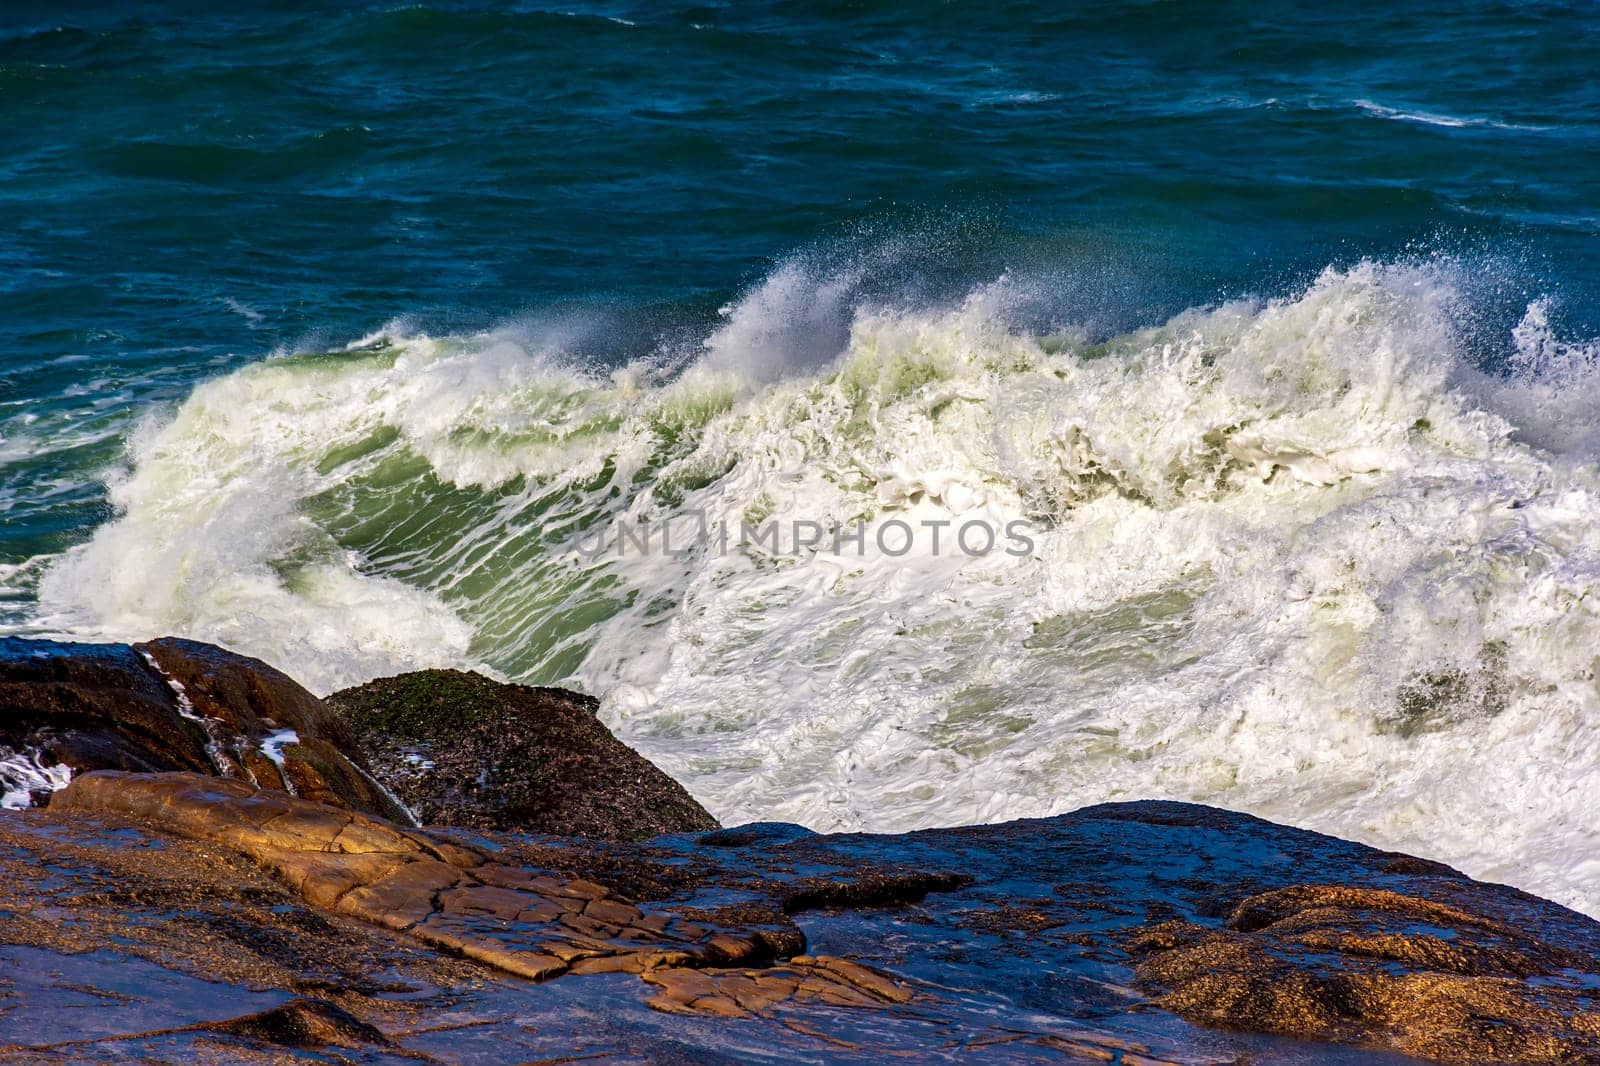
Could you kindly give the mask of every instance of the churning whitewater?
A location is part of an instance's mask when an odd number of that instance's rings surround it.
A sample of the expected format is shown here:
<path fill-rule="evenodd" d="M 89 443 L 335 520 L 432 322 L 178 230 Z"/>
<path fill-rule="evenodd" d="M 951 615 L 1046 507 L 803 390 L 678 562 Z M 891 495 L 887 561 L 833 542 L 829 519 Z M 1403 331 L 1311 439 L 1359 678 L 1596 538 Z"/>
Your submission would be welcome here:
<path fill-rule="evenodd" d="M 486 667 L 508 678 L 576 685 L 602 696 L 604 720 L 728 823 L 765 818 L 876 832 L 1054 814 L 1097 801 L 1157 797 L 1206 802 L 1435 857 L 1600 915 L 1600 696 L 1596 672 L 1600 641 L 1600 380 L 1594 347 L 1556 338 L 1536 301 L 1513 332 L 1510 363 L 1487 370 L 1474 348 L 1462 267 L 1445 262 L 1367 263 L 1323 274 L 1294 296 L 1211 306 L 1111 339 L 1068 329 L 1042 333 L 1020 326 L 1026 286 L 1003 278 L 948 306 L 904 305 L 861 297 L 853 280 L 787 265 L 747 294 L 694 349 L 603 372 L 574 362 L 565 329 L 521 327 L 479 336 L 428 337 L 394 327 L 337 351 L 280 355 L 200 386 L 168 419 L 143 426 L 110 490 L 119 517 L 51 565 L 38 589 L 41 628 L 129 640 L 172 632 L 260 655 L 321 691 L 428 664 Z M 1024 554 L 878 550 L 721 550 L 588 556 L 574 546 L 579 536 L 677 515 L 722 522 L 1027 521 L 1034 549 Z"/>

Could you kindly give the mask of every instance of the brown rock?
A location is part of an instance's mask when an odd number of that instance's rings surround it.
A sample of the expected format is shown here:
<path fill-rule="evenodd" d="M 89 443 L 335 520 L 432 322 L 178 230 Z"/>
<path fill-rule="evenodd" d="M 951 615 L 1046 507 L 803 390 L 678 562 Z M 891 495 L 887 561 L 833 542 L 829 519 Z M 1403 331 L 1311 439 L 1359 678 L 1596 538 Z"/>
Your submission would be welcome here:
<path fill-rule="evenodd" d="M 1600 1014 L 1588 1009 L 1589 998 L 1555 980 L 1535 984 L 1521 978 L 1558 976 L 1565 969 L 1593 963 L 1492 918 L 1443 903 L 1380 889 L 1333 885 L 1296 885 L 1250 896 L 1234 908 L 1223 930 L 1173 920 L 1140 930 L 1127 939 L 1143 982 L 1166 990 L 1158 1002 L 1188 1019 L 1211 1025 L 1384 1047 L 1404 1054 L 1455 1062 L 1566 1063 L 1600 1061 Z"/>
<path fill-rule="evenodd" d="M 413 936 L 426 943 L 523 977 L 540 981 L 567 971 L 571 961 L 604 956 L 609 961 L 584 967 L 585 972 L 642 972 L 712 960 L 726 962 L 759 955 L 760 938 L 715 928 L 699 929 L 698 944 L 685 943 L 658 919 L 647 923 L 640 908 L 613 897 L 603 885 L 515 868 L 456 843 L 444 847 L 423 832 L 402 829 L 376 819 L 230 780 L 176 773 L 145 775 L 98 772 L 80 776 L 55 798 L 52 811 L 111 813 L 142 819 L 183 836 L 224 844 L 243 852 L 311 902 Z"/>
<path fill-rule="evenodd" d="M 640 911 L 632 905 L 602 898 L 592 900 L 585 905 L 583 912 L 585 916 L 600 921 L 619 926 L 636 924 L 642 916 Z"/>
<path fill-rule="evenodd" d="M 183 770 L 239 778 L 268 789 L 287 790 L 320 802 L 405 821 L 410 817 L 372 778 L 349 727 L 324 703 L 266 663 L 197 642 L 167 638 L 140 645 L 96 645 L 0 638 L 0 753 L 33 751 L 44 764 L 69 766 L 75 773 L 112 769 L 146 772 Z M 284 764 L 281 769 L 263 750 L 263 741 L 291 730 L 298 740 L 276 745 Z"/>
<path fill-rule="evenodd" d="M 315 911 L 233 849 L 148 831 L 132 820 L 98 817 L 76 810 L 0 814 L 0 1062 L 22 1066 L 93 1062 L 272 1064 L 311 1061 L 431 1061 L 394 1046 L 386 1035 L 458 1021 L 465 996 L 497 978 L 475 963 L 445 957 L 365 923 Z M 520 993 L 506 977 L 507 999 Z M 393 1000 L 396 991 L 409 992 L 403 1003 Z"/>
<path fill-rule="evenodd" d="M 124 645 L 71 644 L 0 637 L 0 744 L 15 751 L 38 750 L 49 763 L 63 763 L 77 770 L 110 769 L 137 771 L 189 770 L 204 773 L 216 772 L 206 753 L 204 732 L 180 715 L 173 691 L 135 650 Z"/>
<path fill-rule="evenodd" d="M 339 911 L 400 931 L 408 929 L 427 918 L 438 906 L 437 900 L 444 891 L 462 883 L 462 871 L 442 862 L 424 859 L 402 864 L 384 876 L 351 889 L 338 903 Z"/>
<path fill-rule="evenodd" d="M 382 1032 L 334 1004 L 318 999 L 297 999 L 273 1009 L 208 1026 L 213 1031 L 245 1036 L 275 1044 L 298 1048 L 387 1046 L 391 1043 Z"/>
<path fill-rule="evenodd" d="M 644 981 L 661 989 L 648 1005 L 668 1013 L 708 1015 L 735 1018 L 765 1013 L 782 1006 L 801 1007 L 810 1004 L 862 1009 L 878 1009 L 910 1003 L 912 996 L 907 987 L 882 973 L 846 960 L 824 956 L 794 958 L 787 964 L 757 971 L 746 969 L 698 969 L 668 968 L 643 974 Z"/>
<path fill-rule="evenodd" d="M 901 1003 L 910 1002 L 912 995 L 907 987 L 880 972 L 844 959 L 823 956 L 816 959 L 815 965 L 840 978 L 860 990 L 888 1002 Z"/>
<path fill-rule="evenodd" d="M 242 753 L 259 753 L 259 745 L 266 736 L 281 730 L 292 730 L 299 740 L 283 748 L 284 767 L 277 780 L 287 779 L 288 789 L 305 798 L 404 821 L 411 818 L 377 782 L 352 731 L 337 712 L 286 675 L 262 661 L 199 642 L 168 637 L 134 647 L 147 656 L 170 682 L 181 687 L 197 716 L 220 725 L 221 739 L 247 737 Z M 262 787 L 275 787 L 269 777 Z"/>

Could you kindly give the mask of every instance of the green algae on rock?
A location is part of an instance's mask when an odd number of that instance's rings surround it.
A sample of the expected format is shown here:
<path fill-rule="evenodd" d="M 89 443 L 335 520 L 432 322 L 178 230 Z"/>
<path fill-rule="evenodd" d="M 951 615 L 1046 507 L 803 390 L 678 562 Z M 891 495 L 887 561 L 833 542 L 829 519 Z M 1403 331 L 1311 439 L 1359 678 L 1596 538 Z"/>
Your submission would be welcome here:
<path fill-rule="evenodd" d="M 518 830 L 610 840 L 641 840 L 667 833 L 716 829 L 719 824 L 676 782 L 618 740 L 595 716 L 596 703 L 589 697 L 565 690 L 499 683 L 481 675 L 451 670 L 427 670 L 374 681 L 335 693 L 328 701 L 343 714 L 378 772 L 425 824 L 485 830 Z"/>

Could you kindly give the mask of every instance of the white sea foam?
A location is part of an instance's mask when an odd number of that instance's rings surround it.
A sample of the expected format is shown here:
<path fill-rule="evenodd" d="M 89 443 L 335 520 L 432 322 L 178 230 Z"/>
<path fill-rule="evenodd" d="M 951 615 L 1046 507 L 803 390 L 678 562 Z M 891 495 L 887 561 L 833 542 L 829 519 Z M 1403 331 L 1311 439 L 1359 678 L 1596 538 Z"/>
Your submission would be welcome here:
<path fill-rule="evenodd" d="M 259 744 L 259 751 L 276 766 L 286 788 L 292 795 L 295 791 L 293 785 L 285 771 L 286 764 L 283 748 L 292 744 L 296 745 L 301 742 L 297 732 L 293 730 L 277 730 L 262 738 Z"/>
<path fill-rule="evenodd" d="M 72 768 L 62 763 L 46 763 L 38 751 L 17 751 L 0 744 L 0 809 L 19 810 L 32 808 L 34 793 L 59 791 L 69 783 L 72 775 Z"/>
<path fill-rule="evenodd" d="M 260 655 L 322 689 L 425 664 L 485 666 L 509 677 L 573 682 L 602 696 L 604 720 L 726 819 L 787 818 L 821 829 L 893 830 L 1061 812 L 1094 801 L 1156 796 L 1208 802 L 1432 856 L 1600 914 L 1598 647 L 1600 643 L 1600 482 L 1595 467 L 1600 391 L 1594 348 L 1557 339 L 1542 303 L 1528 308 L 1510 374 L 1485 372 L 1460 338 L 1463 299 L 1450 264 L 1365 264 L 1324 274 L 1295 297 L 1206 308 L 1106 342 L 1015 329 L 1014 286 L 1002 280 L 949 307 L 910 309 L 864 303 L 852 277 L 783 269 L 730 309 L 696 361 L 670 374 L 644 363 L 608 375 L 571 367 L 554 339 L 505 334 L 439 339 L 390 330 L 347 352 L 277 358 L 201 386 L 171 420 L 134 440 L 132 473 L 112 490 L 121 515 L 41 581 L 41 616 L 61 628 L 125 638 L 176 632 Z M 1036 529 L 1032 555 L 882 554 L 772 558 L 757 550 L 586 561 L 566 546 L 575 531 L 696 511 L 713 520 L 1029 520 Z"/>

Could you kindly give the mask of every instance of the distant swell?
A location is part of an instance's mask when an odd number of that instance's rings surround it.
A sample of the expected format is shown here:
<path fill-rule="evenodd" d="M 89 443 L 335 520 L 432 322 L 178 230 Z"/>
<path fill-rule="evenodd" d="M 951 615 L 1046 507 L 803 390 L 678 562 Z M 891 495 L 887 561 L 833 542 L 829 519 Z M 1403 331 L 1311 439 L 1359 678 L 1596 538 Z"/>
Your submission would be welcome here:
<path fill-rule="evenodd" d="M 1408 110 L 1386 106 L 1369 100 L 1358 100 L 1354 103 L 1359 109 L 1380 118 L 1450 128 L 1474 128 L 1536 132 L 1549 129 L 1545 126 L 1514 123 L 1479 117 L 1461 117 L 1424 111 Z"/>
<path fill-rule="evenodd" d="M 1025 285 L 1005 278 L 948 304 L 866 298 L 852 274 L 783 267 L 745 296 L 701 342 L 613 372 L 576 365 L 559 330 L 432 337 L 391 329 L 342 350 L 278 356 L 198 387 L 172 418 L 134 440 L 132 473 L 111 487 L 119 517 L 55 564 L 40 584 L 40 627 L 123 638 L 179 633 L 261 655 L 322 690 L 425 664 L 481 666 L 514 678 L 575 683 L 602 696 L 605 720 L 728 822 L 759 818 L 882 831 L 1050 814 L 1095 801 L 1152 797 L 1204 801 L 1430 855 L 1600 914 L 1599 796 L 1600 500 L 1600 382 L 1593 347 L 1555 336 L 1544 303 L 1532 304 L 1511 339 L 1511 365 L 1487 372 L 1467 341 L 1471 304 L 1451 263 L 1361 263 L 1285 298 L 1221 304 L 1109 339 L 1071 328 L 1039 335 L 1017 310 Z M 1029 558 L 912 555 L 780 560 L 749 552 L 587 562 L 565 547 L 576 532 L 692 510 L 727 519 L 1027 518 L 1041 530 Z"/>

